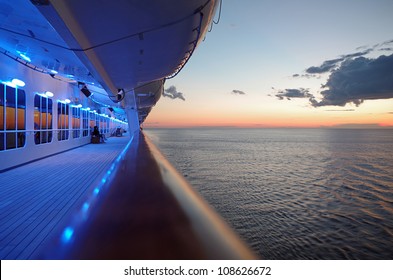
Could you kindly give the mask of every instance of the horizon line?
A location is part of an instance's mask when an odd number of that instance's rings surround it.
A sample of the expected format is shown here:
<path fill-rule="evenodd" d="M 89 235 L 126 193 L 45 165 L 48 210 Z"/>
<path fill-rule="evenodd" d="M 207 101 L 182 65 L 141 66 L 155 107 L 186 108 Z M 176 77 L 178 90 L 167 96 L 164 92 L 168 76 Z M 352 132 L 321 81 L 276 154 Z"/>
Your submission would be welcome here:
<path fill-rule="evenodd" d="M 142 126 L 143 129 L 156 128 L 180 128 L 178 129 L 185 128 L 249 128 L 272 129 L 393 129 L 393 125 L 375 124 L 363 124 L 349 123 L 347 124 L 326 125 L 312 126 L 278 126 L 256 125 L 152 125 L 146 124 Z"/>

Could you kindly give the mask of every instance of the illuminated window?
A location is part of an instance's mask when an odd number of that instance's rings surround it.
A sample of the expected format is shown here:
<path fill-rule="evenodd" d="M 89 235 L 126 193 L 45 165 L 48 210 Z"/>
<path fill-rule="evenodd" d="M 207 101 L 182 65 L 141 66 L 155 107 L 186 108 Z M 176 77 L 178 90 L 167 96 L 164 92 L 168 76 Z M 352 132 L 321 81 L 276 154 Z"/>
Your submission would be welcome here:
<path fill-rule="evenodd" d="M 89 115 L 90 119 L 90 132 L 92 132 L 94 128 L 94 126 L 96 126 L 97 125 L 96 120 L 96 118 L 97 114 L 93 112 L 91 112 L 89 113 L 90 117 Z"/>
<path fill-rule="evenodd" d="M 112 135 L 114 128 L 114 123 L 113 119 L 109 119 L 109 133 L 110 131 Z"/>
<path fill-rule="evenodd" d="M 53 103 L 50 99 L 39 95 L 35 95 L 34 100 L 34 138 L 35 144 L 39 144 L 48 143 L 52 141 L 53 129 L 52 125 Z"/>
<path fill-rule="evenodd" d="M 72 130 L 73 138 L 79 138 L 80 136 L 80 108 L 76 107 L 72 107 Z"/>
<path fill-rule="evenodd" d="M 69 105 L 64 103 L 58 102 L 58 140 L 60 141 L 67 140 L 69 137 Z"/>
<path fill-rule="evenodd" d="M 110 130 L 110 119 L 106 117 L 106 131 L 104 132 L 108 133 Z"/>
<path fill-rule="evenodd" d="M 24 147 L 25 143 L 26 131 L 25 123 L 26 101 L 25 93 L 22 89 L 14 88 L 4 85 L 0 85 L 1 90 L 0 91 L 0 150 L 14 149 Z"/>
<path fill-rule="evenodd" d="M 82 110 L 82 121 L 83 129 L 82 127 L 83 131 L 83 137 L 85 137 L 89 135 L 88 115 L 88 111 L 86 110 Z"/>
<path fill-rule="evenodd" d="M 105 127 L 104 118 L 103 116 L 99 116 L 99 127 L 100 133 L 105 133 Z"/>

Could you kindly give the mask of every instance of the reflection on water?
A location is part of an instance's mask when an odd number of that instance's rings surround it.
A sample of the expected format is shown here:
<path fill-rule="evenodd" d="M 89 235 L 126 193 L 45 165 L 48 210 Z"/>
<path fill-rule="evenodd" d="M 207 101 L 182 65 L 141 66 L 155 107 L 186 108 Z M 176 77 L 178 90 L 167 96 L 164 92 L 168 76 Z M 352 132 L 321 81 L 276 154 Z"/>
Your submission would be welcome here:
<path fill-rule="evenodd" d="M 146 132 L 172 163 L 189 181 L 194 187 L 240 235 L 253 249 L 266 259 L 393 259 L 393 130 L 303 129 L 151 129 Z"/>

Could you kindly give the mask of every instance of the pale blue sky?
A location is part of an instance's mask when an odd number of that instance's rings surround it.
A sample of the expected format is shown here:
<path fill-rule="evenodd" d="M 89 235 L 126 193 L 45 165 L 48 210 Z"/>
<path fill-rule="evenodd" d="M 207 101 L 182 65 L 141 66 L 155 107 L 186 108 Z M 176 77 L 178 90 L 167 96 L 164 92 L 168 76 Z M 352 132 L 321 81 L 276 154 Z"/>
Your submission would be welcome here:
<path fill-rule="evenodd" d="M 212 32 L 207 34 L 205 41 L 201 43 L 184 69 L 175 79 L 167 81 L 166 86 L 175 85 L 178 91 L 183 92 L 186 101 L 162 98 L 146 121 L 157 124 L 167 116 L 177 113 L 171 119 L 180 118 L 186 114 L 206 115 L 224 120 L 229 113 L 235 111 L 239 119 L 253 113 L 257 119 L 260 111 L 261 123 L 266 123 L 262 113 L 271 110 L 279 114 L 291 113 L 310 114 L 310 118 L 320 109 L 313 108 L 306 99 L 279 100 L 275 95 L 279 90 L 305 88 L 318 99 L 322 84 L 326 83 L 329 74 L 324 74 L 319 78 L 293 78 L 292 74 L 305 74 L 304 70 L 312 66 L 319 66 L 325 61 L 339 58 L 340 56 L 355 53 L 393 39 L 393 0 L 332 0 L 328 1 L 254 0 L 223 0 L 220 24 L 213 26 Z M 377 101 L 367 101 L 358 107 L 349 104 L 344 108 L 351 108 L 356 112 L 351 115 L 352 119 L 358 111 L 365 113 L 363 107 L 371 106 L 374 111 L 379 108 L 372 104 Z M 377 48 L 364 56 L 374 59 L 382 54 L 391 55 L 393 51 L 376 52 Z M 390 105 L 393 112 L 392 99 L 387 99 L 387 104 L 380 108 L 381 112 L 387 110 Z M 241 96 L 230 93 L 234 89 L 246 92 Z M 393 44 L 378 47 L 393 47 Z"/>

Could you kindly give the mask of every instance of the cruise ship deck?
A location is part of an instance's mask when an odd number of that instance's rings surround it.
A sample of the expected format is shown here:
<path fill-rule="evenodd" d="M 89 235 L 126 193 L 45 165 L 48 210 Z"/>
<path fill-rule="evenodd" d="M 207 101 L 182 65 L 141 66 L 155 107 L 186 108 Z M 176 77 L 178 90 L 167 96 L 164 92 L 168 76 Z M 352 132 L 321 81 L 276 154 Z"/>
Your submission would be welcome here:
<path fill-rule="evenodd" d="M 67 218 L 69 214 L 74 212 L 81 204 L 88 193 L 99 183 L 112 163 L 125 147 L 130 139 L 128 135 L 121 137 L 109 137 L 105 143 L 97 144 L 89 144 L 61 153 L 0 173 L 0 259 L 28 259 L 35 255 L 47 240 L 52 238 L 52 234 L 56 233 Z"/>

